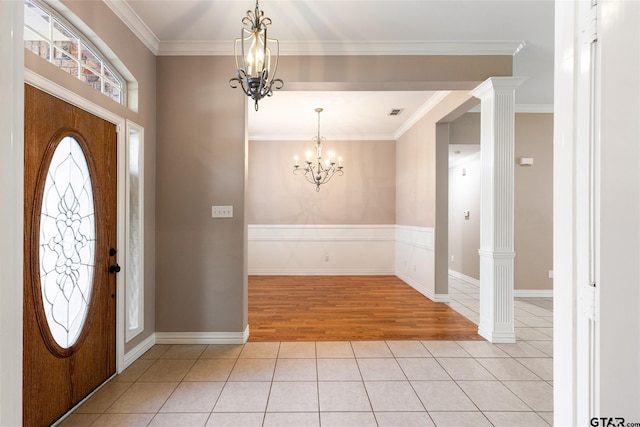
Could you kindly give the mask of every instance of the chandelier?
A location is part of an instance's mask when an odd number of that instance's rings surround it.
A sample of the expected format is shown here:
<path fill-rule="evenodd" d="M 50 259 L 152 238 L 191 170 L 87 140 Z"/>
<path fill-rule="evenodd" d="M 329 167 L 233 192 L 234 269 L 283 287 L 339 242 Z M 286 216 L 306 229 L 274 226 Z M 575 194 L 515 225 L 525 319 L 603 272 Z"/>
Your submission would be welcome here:
<path fill-rule="evenodd" d="M 241 87 L 244 93 L 255 101 L 255 110 L 258 111 L 258 101 L 266 96 L 271 96 L 274 89 L 281 89 L 284 84 L 282 80 L 274 78 L 276 73 L 279 53 L 279 40 L 267 38 L 267 26 L 271 24 L 271 19 L 264 16 L 263 10 L 259 10 L 258 1 L 256 0 L 255 11 L 248 10 L 246 15 L 242 20 L 241 37 L 234 40 L 234 54 L 236 62 L 237 76 L 230 79 L 229 84 L 233 88 Z M 273 64 L 271 56 L 272 49 L 276 49 Z"/>
<path fill-rule="evenodd" d="M 318 134 L 313 139 L 315 142 L 315 158 L 312 151 L 306 151 L 306 167 L 300 168 L 297 154 L 294 158 L 294 166 L 293 173 L 297 174 L 302 171 L 307 181 L 316 186 L 316 191 L 320 191 L 320 185 L 327 183 L 337 172 L 341 176 L 343 173 L 342 157 L 338 157 L 336 166 L 336 158 L 334 152 L 328 152 L 328 158 L 323 161 L 322 154 L 322 142 L 326 139 L 320 136 L 320 113 L 324 110 L 321 108 L 314 109 L 318 114 Z"/>

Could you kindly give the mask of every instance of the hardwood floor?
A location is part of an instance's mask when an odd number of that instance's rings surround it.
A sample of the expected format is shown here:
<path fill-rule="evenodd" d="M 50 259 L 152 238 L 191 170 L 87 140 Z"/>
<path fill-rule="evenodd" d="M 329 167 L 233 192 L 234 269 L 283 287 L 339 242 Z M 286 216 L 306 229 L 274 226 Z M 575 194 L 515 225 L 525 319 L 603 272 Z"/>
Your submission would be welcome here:
<path fill-rule="evenodd" d="M 477 325 L 443 303 L 434 303 L 395 276 L 249 276 L 249 309 L 250 341 L 306 341 L 353 340 L 483 340 L 477 333 Z"/>

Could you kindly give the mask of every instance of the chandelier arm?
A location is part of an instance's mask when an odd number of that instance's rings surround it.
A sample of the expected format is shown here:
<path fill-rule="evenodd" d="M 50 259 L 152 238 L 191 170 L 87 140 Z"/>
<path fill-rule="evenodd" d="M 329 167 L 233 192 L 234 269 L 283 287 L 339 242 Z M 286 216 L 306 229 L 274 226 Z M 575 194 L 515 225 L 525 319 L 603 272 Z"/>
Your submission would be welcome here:
<path fill-rule="evenodd" d="M 251 97 L 251 95 L 249 91 L 245 88 L 245 82 L 243 79 L 239 78 L 235 77 L 237 78 L 231 78 L 229 82 L 230 86 L 233 88 L 235 88 L 240 87 L 245 94 L 246 95 Z M 236 81 L 239 82 L 240 86 L 236 85 L 233 84 L 232 81 Z"/>
<path fill-rule="evenodd" d="M 326 170 L 325 171 L 325 176 L 322 182 L 323 184 L 329 181 L 333 175 L 335 173 L 330 170 L 332 169 L 328 169 Z"/>
<path fill-rule="evenodd" d="M 298 172 L 303 172 L 303 175 L 308 182 L 314 184 L 315 184 L 315 182 L 309 175 L 309 173 L 313 173 L 312 169 L 308 166 L 307 167 L 303 169 L 295 168 L 294 166 L 293 174 L 298 176 Z"/>
<path fill-rule="evenodd" d="M 272 74 L 274 78 L 277 74 L 278 65 L 279 57 L 279 41 L 276 39 L 266 39 L 266 31 L 265 34 L 265 46 L 268 40 L 268 42 L 270 42 L 274 43 L 276 47 L 274 68 Z M 271 85 L 274 82 L 279 81 L 282 85 L 280 88 L 276 87 L 276 89 L 278 89 L 282 88 L 282 87 L 284 83 L 283 83 L 282 79 L 273 79 L 272 77 L 271 81 Z"/>
<path fill-rule="evenodd" d="M 315 175 L 314 171 L 310 169 L 310 170 L 305 173 L 305 177 L 309 183 L 316 184 L 317 184 L 314 178 L 315 176 Z"/>
<path fill-rule="evenodd" d="M 259 9 L 259 0 L 255 0 L 255 10 L 247 10 L 246 14 L 242 19 L 241 37 L 234 40 L 234 54 L 236 62 L 237 76 L 229 80 L 229 85 L 233 88 L 241 87 L 244 93 L 255 101 L 255 110 L 258 111 L 258 101 L 267 96 L 273 96 L 273 89 L 282 89 L 284 85 L 283 80 L 275 78 L 278 66 L 279 52 L 279 41 L 275 39 L 269 39 L 267 28 L 272 24 L 272 20 L 264 15 L 264 12 Z M 256 52 L 252 52 L 254 47 L 244 46 L 250 42 L 257 43 Z M 275 54 L 272 58 L 271 52 L 275 43 Z M 238 49 L 238 42 L 243 46 Z M 256 55 L 253 59 L 246 57 Z M 241 54 L 242 59 L 238 58 Z"/>
<path fill-rule="evenodd" d="M 337 173 L 341 176 L 342 174 L 343 176 L 343 171 L 341 170 L 335 170 L 328 178 L 327 180 L 322 183 L 326 183 L 330 181 L 333 176 Z"/>

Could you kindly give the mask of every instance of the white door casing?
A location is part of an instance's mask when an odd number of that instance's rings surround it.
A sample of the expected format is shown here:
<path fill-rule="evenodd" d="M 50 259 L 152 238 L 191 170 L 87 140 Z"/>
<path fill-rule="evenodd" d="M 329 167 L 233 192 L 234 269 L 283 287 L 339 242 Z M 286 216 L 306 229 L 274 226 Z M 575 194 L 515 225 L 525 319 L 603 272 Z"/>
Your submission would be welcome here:
<path fill-rule="evenodd" d="M 0 290 L 2 294 L 0 301 L 0 371 L 0 426 L 22 425 L 22 322 L 23 292 L 20 285 L 23 280 L 23 168 L 24 145 L 23 140 L 24 107 L 23 74 L 24 52 L 22 36 L 23 20 L 23 3 L 14 1 L 0 1 L 0 53 L 3 59 L 0 63 L 0 92 L 3 98 L 0 107 L 0 238 L 3 243 L 0 247 Z"/>

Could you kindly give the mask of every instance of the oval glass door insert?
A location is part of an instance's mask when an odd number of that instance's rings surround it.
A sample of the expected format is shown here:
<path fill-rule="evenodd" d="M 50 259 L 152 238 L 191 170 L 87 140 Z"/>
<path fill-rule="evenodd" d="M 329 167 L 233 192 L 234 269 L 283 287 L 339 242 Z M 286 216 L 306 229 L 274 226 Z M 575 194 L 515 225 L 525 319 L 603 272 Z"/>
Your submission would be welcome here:
<path fill-rule="evenodd" d="M 81 146 L 75 138 L 67 136 L 58 145 L 52 157 L 45 181 L 40 219 L 40 276 L 43 305 L 49 329 L 56 343 L 65 349 L 71 347 L 78 339 L 85 323 L 91 297 L 94 278 L 96 233 L 94 200 L 91 178 L 86 158 Z"/>

